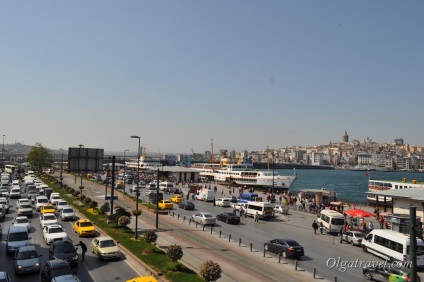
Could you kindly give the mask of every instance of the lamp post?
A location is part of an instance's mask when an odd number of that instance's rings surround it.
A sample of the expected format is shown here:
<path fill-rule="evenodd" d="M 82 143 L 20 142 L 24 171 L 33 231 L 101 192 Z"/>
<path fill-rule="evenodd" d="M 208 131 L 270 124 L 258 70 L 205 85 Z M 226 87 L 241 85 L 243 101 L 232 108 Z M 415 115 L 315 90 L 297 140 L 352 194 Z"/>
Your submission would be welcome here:
<path fill-rule="evenodd" d="M 123 159 L 124 164 L 124 168 L 123 179 L 124 183 L 123 190 L 124 194 L 126 194 L 125 185 L 126 187 L 126 183 L 125 179 L 126 181 L 126 175 L 125 177 L 126 173 L 126 169 L 125 171 L 126 166 L 125 159 L 125 152 L 130 150 L 126 149 L 124 151 L 124 161 Z"/>
<path fill-rule="evenodd" d="M 63 181 L 62 183 L 63 179 L 63 175 L 62 177 L 63 169 L 63 149 L 59 149 L 61 150 L 61 161 L 60 176 L 60 186 L 63 187 Z"/>
<path fill-rule="evenodd" d="M 139 175 L 140 163 L 140 136 L 138 136 L 132 135 L 134 136 L 130 136 L 130 138 L 134 138 L 138 139 L 138 158 L 137 165 L 138 163 L 137 170 L 137 181 L 136 198 L 136 211 L 138 212 L 139 191 L 139 179 L 140 173 Z M 137 239 L 138 237 L 138 214 L 136 214 L 135 231 L 135 237 L 133 238 Z"/>
<path fill-rule="evenodd" d="M 81 156 L 80 152 L 82 147 L 83 149 L 84 145 L 80 144 L 77 146 L 79 146 L 78 157 L 78 171 L 80 175 L 81 179 L 80 185 L 79 187 L 81 196 L 82 196 L 82 192 L 84 188 L 83 183 L 83 176 L 80 171 L 80 162 Z"/>
<path fill-rule="evenodd" d="M 2 164 L 4 164 L 4 142 L 5 136 L 3 133 L 2 137 L 3 135 L 3 139 L 2 152 Z"/>

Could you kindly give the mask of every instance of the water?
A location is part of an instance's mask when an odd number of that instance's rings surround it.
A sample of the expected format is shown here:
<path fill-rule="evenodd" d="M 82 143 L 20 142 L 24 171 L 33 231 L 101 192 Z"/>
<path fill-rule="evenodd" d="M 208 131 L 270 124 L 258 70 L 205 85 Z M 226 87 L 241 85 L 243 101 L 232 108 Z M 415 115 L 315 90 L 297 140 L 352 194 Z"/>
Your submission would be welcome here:
<path fill-rule="evenodd" d="M 336 191 L 338 199 L 339 200 L 352 203 L 366 203 L 366 193 L 368 190 L 368 179 L 391 180 L 397 180 L 399 181 L 405 178 L 409 181 L 414 179 L 418 181 L 424 182 L 424 173 L 400 172 L 376 172 L 374 171 L 368 172 L 369 178 L 364 171 L 334 170 L 299 169 L 295 171 L 298 175 L 297 179 L 290 189 L 291 192 L 298 192 L 302 189 L 319 189 L 324 188 L 331 191 Z M 282 175 L 289 175 L 293 174 L 293 170 L 276 170 Z"/>

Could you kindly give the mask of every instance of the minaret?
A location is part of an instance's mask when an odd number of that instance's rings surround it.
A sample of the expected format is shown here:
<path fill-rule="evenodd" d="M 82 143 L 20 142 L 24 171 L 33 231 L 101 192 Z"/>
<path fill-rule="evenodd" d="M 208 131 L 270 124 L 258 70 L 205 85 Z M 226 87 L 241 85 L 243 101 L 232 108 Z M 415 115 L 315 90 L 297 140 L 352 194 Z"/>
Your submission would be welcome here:
<path fill-rule="evenodd" d="M 342 137 L 342 143 L 348 143 L 349 141 L 349 137 L 345 129 L 345 132 L 343 136 Z"/>

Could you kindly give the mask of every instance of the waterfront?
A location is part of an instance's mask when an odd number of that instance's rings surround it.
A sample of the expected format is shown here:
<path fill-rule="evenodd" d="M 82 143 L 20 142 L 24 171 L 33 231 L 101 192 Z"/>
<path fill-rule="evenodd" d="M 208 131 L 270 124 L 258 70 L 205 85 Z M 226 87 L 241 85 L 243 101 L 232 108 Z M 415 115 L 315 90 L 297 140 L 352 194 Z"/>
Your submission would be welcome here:
<path fill-rule="evenodd" d="M 356 202 L 359 204 L 366 204 L 366 196 L 365 194 L 368 190 L 368 177 L 365 171 L 335 170 L 319 170 L 299 169 L 295 171 L 298 175 L 297 179 L 290 189 L 293 194 L 303 189 L 317 189 L 324 188 L 332 191 L 336 191 L 338 199 L 347 202 Z M 372 171 L 368 173 L 371 179 L 394 180 L 402 180 L 404 177 L 410 180 L 414 179 L 418 181 L 424 182 L 424 173 L 402 172 L 378 172 Z M 293 174 L 293 170 L 276 170 L 282 175 L 289 175 Z"/>

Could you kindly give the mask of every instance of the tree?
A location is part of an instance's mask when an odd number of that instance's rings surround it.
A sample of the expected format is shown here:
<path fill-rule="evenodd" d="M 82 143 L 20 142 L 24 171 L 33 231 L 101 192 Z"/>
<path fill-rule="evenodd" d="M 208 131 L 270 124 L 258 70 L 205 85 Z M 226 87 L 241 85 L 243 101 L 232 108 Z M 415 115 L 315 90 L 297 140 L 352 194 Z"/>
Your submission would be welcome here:
<path fill-rule="evenodd" d="M 179 245 L 174 244 L 174 245 L 169 246 L 167 250 L 167 256 L 173 261 L 177 261 L 181 259 L 183 255 L 182 247 Z"/>
<path fill-rule="evenodd" d="M 199 272 L 200 276 L 204 278 L 207 281 L 214 281 L 218 280 L 221 276 L 221 273 L 222 271 L 218 263 L 214 263 L 213 261 L 207 261 L 201 265 L 200 268 Z"/>
<path fill-rule="evenodd" d="M 124 226 L 128 226 L 126 225 L 130 224 L 131 220 L 128 216 L 120 216 L 118 220 L 118 226 L 122 227 Z"/>
<path fill-rule="evenodd" d="M 114 211 L 113 215 L 109 215 L 109 217 L 108 218 L 110 223 L 116 223 L 117 227 L 118 225 L 118 221 L 121 216 L 126 216 L 130 218 L 131 218 L 131 213 L 126 210 L 125 208 L 118 206 L 117 206 Z"/>
<path fill-rule="evenodd" d="M 145 242 L 146 241 L 148 243 L 152 243 L 156 242 L 158 236 L 157 235 L 154 230 L 149 230 L 144 233 Z"/>
<path fill-rule="evenodd" d="M 40 143 L 36 143 L 36 145 L 32 147 L 30 151 L 27 155 L 27 159 L 28 163 L 37 171 L 41 173 L 43 168 L 52 166 L 51 165 L 51 161 L 52 157 L 50 150 L 42 146 Z"/>

